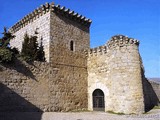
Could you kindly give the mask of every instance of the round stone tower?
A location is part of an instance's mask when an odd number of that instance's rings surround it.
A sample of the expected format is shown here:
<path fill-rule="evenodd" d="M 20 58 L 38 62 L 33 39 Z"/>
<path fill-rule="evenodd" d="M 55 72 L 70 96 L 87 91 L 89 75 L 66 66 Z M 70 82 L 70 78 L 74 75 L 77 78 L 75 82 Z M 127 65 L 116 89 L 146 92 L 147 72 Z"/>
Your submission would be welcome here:
<path fill-rule="evenodd" d="M 89 53 L 88 62 L 88 106 L 89 110 L 97 110 L 95 109 L 99 107 L 99 108 L 104 106 L 104 110 L 113 112 L 118 113 L 132 114 L 133 113 L 137 114 L 145 112 L 144 111 L 144 105 L 143 90 L 142 85 L 141 66 L 140 57 L 138 48 L 139 44 L 138 40 L 133 39 L 122 35 L 116 35 L 111 38 L 111 40 L 109 40 L 105 46 L 102 46 L 98 48 L 91 49 Z M 99 98 L 93 94 L 97 90 L 101 90 L 104 94 L 104 95 L 99 93 L 99 96 L 101 95 L 101 98 L 99 97 Z M 103 97 L 105 99 L 101 99 Z M 100 105 L 103 104 L 103 106 Z"/>
<path fill-rule="evenodd" d="M 109 56 L 108 61 L 108 66 L 109 70 L 108 79 L 111 80 L 110 100 L 114 102 L 113 103 L 107 106 L 111 106 L 109 110 L 116 112 L 125 113 L 129 114 L 132 113 L 140 113 L 144 112 L 143 95 L 142 83 L 141 70 L 141 65 L 139 51 L 138 49 L 139 43 L 137 40 L 133 39 L 120 35 L 112 37 L 112 38 L 107 44 L 108 48 L 108 52 Z"/>

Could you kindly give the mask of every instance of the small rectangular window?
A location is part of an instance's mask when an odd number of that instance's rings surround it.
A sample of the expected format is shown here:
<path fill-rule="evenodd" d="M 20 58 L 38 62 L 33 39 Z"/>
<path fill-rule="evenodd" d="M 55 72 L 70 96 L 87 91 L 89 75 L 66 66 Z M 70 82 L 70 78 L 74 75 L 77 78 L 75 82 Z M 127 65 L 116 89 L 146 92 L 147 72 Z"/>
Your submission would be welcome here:
<path fill-rule="evenodd" d="M 73 51 L 74 51 L 74 42 L 72 41 L 70 41 L 70 50 Z"/>

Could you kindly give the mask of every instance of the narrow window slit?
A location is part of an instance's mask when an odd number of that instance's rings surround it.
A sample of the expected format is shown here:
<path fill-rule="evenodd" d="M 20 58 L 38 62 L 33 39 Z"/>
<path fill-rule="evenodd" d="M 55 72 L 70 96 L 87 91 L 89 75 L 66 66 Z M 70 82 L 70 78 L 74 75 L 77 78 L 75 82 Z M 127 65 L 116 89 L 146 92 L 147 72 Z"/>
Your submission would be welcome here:
<path fill-rule="evenodd" d="M 70 50 L 73 51 L 74 51 L 74 42 L 72 41 L 70 41 Z"/>

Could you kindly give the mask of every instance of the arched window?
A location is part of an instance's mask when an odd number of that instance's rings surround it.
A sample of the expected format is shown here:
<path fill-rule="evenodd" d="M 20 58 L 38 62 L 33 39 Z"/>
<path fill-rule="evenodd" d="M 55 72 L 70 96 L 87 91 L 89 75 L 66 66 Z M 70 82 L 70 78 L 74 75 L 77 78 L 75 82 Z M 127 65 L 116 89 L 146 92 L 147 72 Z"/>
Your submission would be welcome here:
<path fill-rule="evenodd" d="M 73 51 L 74 51 L 74 42 L 72 41 L 70 41 L 70 50 Z"/>

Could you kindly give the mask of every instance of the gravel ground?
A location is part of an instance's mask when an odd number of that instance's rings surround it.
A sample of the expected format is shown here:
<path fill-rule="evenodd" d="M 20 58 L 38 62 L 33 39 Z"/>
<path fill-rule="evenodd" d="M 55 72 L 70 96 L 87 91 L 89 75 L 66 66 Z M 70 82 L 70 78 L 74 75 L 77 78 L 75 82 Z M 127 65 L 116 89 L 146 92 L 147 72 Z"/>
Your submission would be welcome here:
<path fill-rule="evenodd" d="M 149 112 L 145 114 L 139 115 L 119 115 L 113 114 L 102 112 L 76 112 L 64 113 L 48 112 L 42 113 L 34 112 L 29 112 L 13 113 L 15 112 L 7 113 L 0 113 L 0 120 L 160 120 L 160 109 L 154 109 Z"/>

